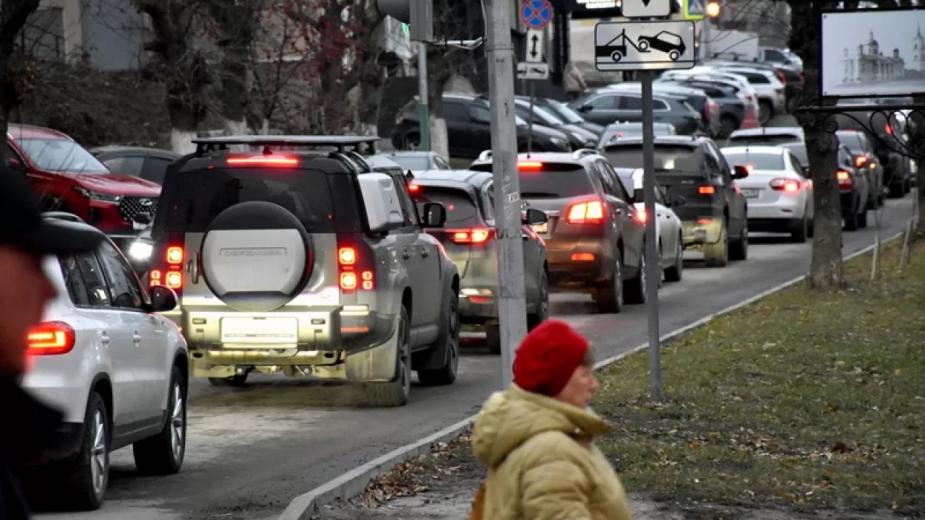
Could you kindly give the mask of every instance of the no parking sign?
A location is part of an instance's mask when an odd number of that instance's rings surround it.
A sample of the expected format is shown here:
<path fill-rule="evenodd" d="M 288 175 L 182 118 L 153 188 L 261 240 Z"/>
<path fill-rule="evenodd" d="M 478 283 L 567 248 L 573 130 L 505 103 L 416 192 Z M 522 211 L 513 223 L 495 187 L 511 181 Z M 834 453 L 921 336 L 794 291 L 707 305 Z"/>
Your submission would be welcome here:
<path fill-rule="evenodd" d="M 546 28 L 552 19 L 553 13 L 553 7 L 548 0 L 524 0 L 521 6 L 520 13 L 521 20 L 527 28 L 541 30 Z"/>

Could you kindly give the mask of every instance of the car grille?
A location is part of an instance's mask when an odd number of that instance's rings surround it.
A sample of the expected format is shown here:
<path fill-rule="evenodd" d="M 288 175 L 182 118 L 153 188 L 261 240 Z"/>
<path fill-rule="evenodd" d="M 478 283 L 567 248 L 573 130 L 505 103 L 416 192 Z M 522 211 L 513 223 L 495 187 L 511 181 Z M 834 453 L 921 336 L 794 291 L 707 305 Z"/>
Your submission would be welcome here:
<path fill-rule="evenodd" d="M 148 213 L 153 217 L 156 211 L 157 205 L 157 198 L 149 197 L 124 197 L 121 201 L 118 207 L 120 215 L 124 220 L 131 221 L 137 214 L 144 213 Z"/>

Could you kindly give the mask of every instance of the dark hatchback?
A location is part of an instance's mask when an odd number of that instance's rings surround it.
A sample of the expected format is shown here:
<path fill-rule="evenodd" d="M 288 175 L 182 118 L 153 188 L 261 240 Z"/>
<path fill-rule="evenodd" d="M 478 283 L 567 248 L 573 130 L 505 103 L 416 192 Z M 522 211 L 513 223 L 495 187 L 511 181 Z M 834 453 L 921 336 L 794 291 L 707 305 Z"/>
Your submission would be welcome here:
<path fill-rule="evenodd" d="M 683 225 L 683 239 L 685 248 L 698 248 L 703 250 L 708 265 L 722 267 L 730 260 L 744 260 L 747 256 L 748 236 L 746 199 L 735 186 L 734 180 L 748 175 L 742 168 L 732 172 L 713 140 L 705 137 L 659 136 L 655 138 L 655 168 L 657 181 L 673 197 L 682 196 L 686 202 L 675 210 Z M 615 168 L 643 168 L 642 143 L 641 138 L 628 138 L 604 147 L 601 152 Z"/>
<path fill-rule="evenodd" d="M 604 88 L 592 92 L 570 105 L 590 121 L 605 125 L 621 121 L 637 122 L 642 120 L 642 98 L 639 92 L 624 89 Z M 653 96 L 653 112 L 654 122 L 672 123 L 678 133 L 688 135 L 704 130 L 702 116 L 681 97 L 660 93 Z"/>

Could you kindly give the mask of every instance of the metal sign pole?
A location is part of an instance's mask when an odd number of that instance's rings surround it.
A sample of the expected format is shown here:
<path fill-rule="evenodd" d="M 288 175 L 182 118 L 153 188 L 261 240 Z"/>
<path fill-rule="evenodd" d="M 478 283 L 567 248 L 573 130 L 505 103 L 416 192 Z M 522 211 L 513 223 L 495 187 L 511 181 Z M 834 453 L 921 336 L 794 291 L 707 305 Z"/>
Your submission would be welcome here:
<path fill-rule="evenodd" d="M 527 141 L 528 146 L 527 147 L 528 154 L 532 154 L 532 136 L 534 121 L 535 88 L 535 81 L 529 81 L 530 102 L 529 115 L 529 123 Z"/>
<path fill-rule="evenodd" d="M 644 190 L 646 223 L 645 234 L 645 255 L 646 261 L 648 330 L 649 352 L 651 380 L 651 398 L 655 401 L 661 400 L 661 377 L 658 299 L 658 284 L 660 273 L 657 253 L 656 218 L 655 204 L 656 184 L 654 166 L 653 103 L 652 87 L 653 74 L 650 70 L 640 71 L 642 91 L 642 119 L 643 141 Z"/>
<path fill-rule="evenodd" d="M 489 6 L 487 11 L 489 31 L 486 52 L 488 67 L 491 110 L 491 137 L 494 183 L 494 197 L 497 210 L 496 223 L 499 246 L 499 293 L 498 297 L 500 326 L 502 388 L 507 388 L 512 380 L 513 351 L 526 334 L 526 315 L 521 227 L 521 208 L 519 179 L 517 169 L 517 138 L 515 122 L 514 71 L 514 53 L 510 35 L 511 3 L 507 0 L 488 0 Z"/>
<path fill-rule="evenodd" d="M 427 70 L 427 43 L 422 41 L 418 43 L 418 75 L 419 97 L 419 117 L 420 121 L 419 128 L 419 149 L 426 151 L 431 150 L 429 119 L 428 85 Z"/>

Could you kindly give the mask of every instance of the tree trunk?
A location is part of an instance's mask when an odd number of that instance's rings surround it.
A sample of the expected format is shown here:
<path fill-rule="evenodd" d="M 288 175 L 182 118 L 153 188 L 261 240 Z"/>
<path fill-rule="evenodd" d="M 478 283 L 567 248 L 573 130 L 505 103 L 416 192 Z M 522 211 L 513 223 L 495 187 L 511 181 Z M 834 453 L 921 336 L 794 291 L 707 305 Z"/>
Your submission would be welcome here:
<path fill-rule="evenodd" d="M 917 239 L 921 239 L 925 238 L 925 218 L 923 218 L 923 208 L 925 208 L 925 109 L 921 109 L 913 113 L 908 123 L 909 133 L 909 147 L 915 156 L 914 161 L 917 168 L 916 177 L 916 190 L 918 198 L 918 213 L 916 217 L 916 235 Z M 919 105 L 925 105 L 925 96 L 921 96 L 914 98 L 914 104 Z"/>
<path fill-rule="evenodd" d="M 16 41 L 28 18 L 39 6 L 39 0 L 0 0 L 0 136 L 7 136 L 9 116 L 13 108 L 19 104 L 29 87 L 28 82 L 22 77 L 24 70 L 15 70 Z M 0 159 L 5 166 L 6 146 L 1 146 L 0 151 Z M 26 58 L 22 56 L 22 67 L 25 68 Z"/>
<path fill-rule="evenodd" d="M 842 288 L 844 282 L 844 275 L 842 253 L 842 212 L 839 189 L 835 173 L 837 166 L 837 137 L 824 129 L 824 116 L 814 116 L 811 123 L 803 125 L 806 135 L 806 142 L 813 184 L 814 210 L 814 236 L 810 277 L 810 281 L 813 288 L 825 290 Z"/>

